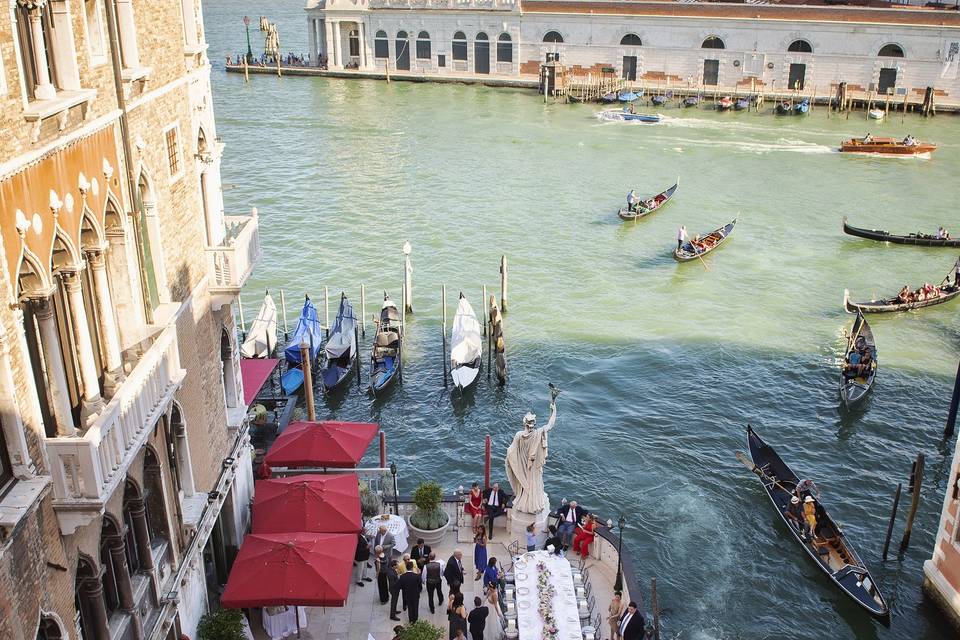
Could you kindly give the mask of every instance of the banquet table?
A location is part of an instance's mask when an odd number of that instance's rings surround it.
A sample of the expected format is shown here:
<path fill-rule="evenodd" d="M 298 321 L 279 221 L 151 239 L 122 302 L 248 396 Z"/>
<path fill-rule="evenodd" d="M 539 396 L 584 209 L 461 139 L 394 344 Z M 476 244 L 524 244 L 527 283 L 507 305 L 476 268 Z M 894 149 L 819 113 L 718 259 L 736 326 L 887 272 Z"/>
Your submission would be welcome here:
<path fill-rule="evenodd" d="M 380 526 L 385 525 L 389 533 L 393 534 L 395 541 L 395 550 L 400 553 L 406 552 L 408 545 L 408 528 L 405 519 L 400 516 L 389 514 L 389 520 L 383 520 L 381 516 L 376 516 L 367 521 L 364 527 L 364 535 L 371 540 L 371 544 L 377 533 Z M 371 554 L 373 550 L 371 547 Z"/>
<path fill-rule="evenodd" d="M 553 608 L 558 630 L 557 640 L 582 640 L 582 634 L 570 564 L 564 557 L 543 551 L 534 551 L 515 557 L 514 566 L 518 628 L 520 640 L 541 640 L 543 623 L 539 613 L 538 563 L 543 562 L 551 573 L 549 581 L 556 589 L 556 593 L 553 597 Z"/>
<path fill-rule="evenodd" d="M 280 640 L 296 635 L 298 630 L 298 616 L 299 618 L 299 629 L 306 629 L 307 620 L 306 617 L 306 612 L 304 607 L 281 607 L 276 615 L 270 615 L 266 607 L 262 609 L 262 621 L 263 627 L 268 636 L 273 640 Z"/>

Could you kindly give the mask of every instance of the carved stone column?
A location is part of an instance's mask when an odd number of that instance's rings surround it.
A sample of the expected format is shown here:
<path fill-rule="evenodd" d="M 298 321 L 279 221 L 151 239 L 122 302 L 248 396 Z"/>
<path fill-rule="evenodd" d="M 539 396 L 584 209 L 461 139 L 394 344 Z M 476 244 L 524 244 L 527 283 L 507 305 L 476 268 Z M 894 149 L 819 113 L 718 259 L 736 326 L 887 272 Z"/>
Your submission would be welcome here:
<path fill-rule="evenodd" d="M 95 637 L 90 640 L 110 640 L 108 620 L 102 582 L 96 578 L 85 578 L 80 585 L 79 593 L 83 606 L 83 610 L 89 617 L 88 623 Z"/>
<path fill-rule="evenodd" d="M 32 43 L 32 55 L 34 63 L 35 77 L 34 96 L 40 100 L 53 99 L 57 93 L 49 75 L 44 33 L 42 23 L 42 12 L 47 9 L 45 0 L 17 0 L 17 4 L 28 12 L 29 26 Z"/>
<path fill-rule="evenodd" d="M 309 54 L 308 61 L 311 66 L 316 64 L 317 48 L 317 39 L 316 22 L 314 18 L 310 17 L 308 19 L 308 38 Z"/>
<path fill-rule="evenodd" d="M 52 298 L 32 301 L 34 313 L 38 324 L 42 351 L 57 428 L 57 435 L 62 436 L 76 436 L 76 429 L 73 418 L 69 392 L 61 350 L 59 334 L 55 318 Z"/>
<path fill-rule="evenodd" d="M 128 502 L 128 508 L 132 520 L 134 536 L 136 541 L 138 554 L 140 560 L 141 568 L 145 570 L 151 570 L 154 566 L 152 557 L 149 531 L 146 518 L 146 511 L 143 499 L 133 499 Z"/>
<path fill-rule="evenodd" d="M 93 275 L 95 290 L 94 294 L 97 313 L 100 323 L 100 335 L 106 370 L 104 385 L 106 394 L 111 397 L 124 378 L 122 367 L 122 357 L 118 330 L 106 268 L 104 253 L 103 249 L 95 249 L 87 252 L 87 259 Z"/>
<path fill-rule="evenodd" d="M 114 571 L 113 572 L 115 578 L 120 609 L 127 611 L 134 609 L 134 602 L 129 570 L 126 560 L 124 538 L 119 535 L 109 535 L 107 539 L 107 545 Z"/>
<path fill-rule="evenodd" d="M 88 426 L 104 406 L 100 391 L 98 363 L 94 353 L 84 303 L 79 271 L 62 271 L 61 275 L 67 294 L 69 311 L 74 329 L 74 336 L 82 388 L 81 420 Z"/>

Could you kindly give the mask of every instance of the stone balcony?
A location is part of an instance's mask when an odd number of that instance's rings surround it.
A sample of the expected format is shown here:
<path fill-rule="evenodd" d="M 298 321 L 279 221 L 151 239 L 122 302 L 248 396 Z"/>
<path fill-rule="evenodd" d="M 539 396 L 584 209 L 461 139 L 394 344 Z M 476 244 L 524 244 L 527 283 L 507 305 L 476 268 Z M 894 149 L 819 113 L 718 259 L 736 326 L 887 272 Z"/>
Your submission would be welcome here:
<path fill-rule="evenodd" d="M 123 483 L 129 466 L 140 451 L 160 417 L 169 410 L 175 394 L 181 385 L 186 372 L 180 365 L 175 318 L 175 312 L 172 319 L 152 337 L 146 340 L 142 354 L 113 396 L 85 431 L 74 437 L 45 438 L 54 490 L 54 504 L 62 533 L 69 536 L 80 526 L 87 524 L 103 512 L 105 504 L 116 488 Z"/>
<path fill-rule="evenodd" d="M 519 0 L 369 0 L 369 8 L 374 9 L 429 9 L 452 10 L 468 10 L 513 11 L 519 9 Z"/>
<path fill-rule="evenodd" d="M 259 237 L 259 231 L 257 209 L 253 208 L 249 216 L 228 216 L 224 218 L 226 237 L 221 245 L 207 248 L 212 305 L 215 310 L 235 299 L 250 276 L 254 266 L 262 254 Z"/>

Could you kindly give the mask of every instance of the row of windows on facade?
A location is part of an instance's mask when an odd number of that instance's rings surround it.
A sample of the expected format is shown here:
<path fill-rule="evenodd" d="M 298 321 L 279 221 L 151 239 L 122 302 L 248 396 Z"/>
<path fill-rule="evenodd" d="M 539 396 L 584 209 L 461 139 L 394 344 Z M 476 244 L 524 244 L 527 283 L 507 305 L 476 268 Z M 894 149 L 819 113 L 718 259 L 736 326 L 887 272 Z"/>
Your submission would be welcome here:
<path fill-rule="evenodd" d="M 77 90 L 81 88 L 71 17 L 67 0 L 18 0 L 14 10 L 17 50 L 23 72 L 23 88 L 29 100 L 54 99 L 58 91 Z M 131 0 L 109 0 L 105 10 L 103 0 L 82 0 L 85 36 L 91 66 L 98 66 L 107 62 L 108 47 L 106 10 L 114 11 L 121 65 L 123 69 L 138 69 L 140 64 L 133 9 Z M 196 44 L 198 40 L 197 25 L 194 0 L 181 0 L 185 44 Z"/>
<path fill-rule="evenodd" d="M 497 47 L 497 62 L 512 62 L 512 37 L 507 33 L 502 33 L 498 36 Z M 453 34 L 452 45 L 453 60 L 467 60 L 467 39 L 464 31 L 458 31 Z M 431 45 L 430 34 L 426 31 L 419 31 L 416 41 L 417 59 L 427 59 L 431 58 Z M 380 29 L 375 35 L 374 44 L 374 57 L 379 58 L 389 58 L 388 34 Z M 877 55 L 881 57 L 904 57 L 903 48 L 896 44 L 887 44 L 880 49 Z M 804 53 L 813 53 L 812 45 L 806 40 L 799 39 L 792 42 L 787 48 L 787 52 Z M 710 49 L 726 49 L 725 42 L 719 37 L 709 36 L 701 43 L 701 48 Z M 642 40 L 637 34 L 627 33 L 620 41 L 620 46 L 642 46 Z M 359 56 L 359 34 L 355 31 L 350 33 L 350 56 Z M 564 43 L 562 35 L 556 31 L 548 31 L 543 38 L 543 43 Z M 398 48 L 406 45 L 409 36 L 406 31 L 398 31 L 396 38 Z M 479 32 L 475 38 L 475 42 L 488 42 L 490 37 L 484 32 Z"/>

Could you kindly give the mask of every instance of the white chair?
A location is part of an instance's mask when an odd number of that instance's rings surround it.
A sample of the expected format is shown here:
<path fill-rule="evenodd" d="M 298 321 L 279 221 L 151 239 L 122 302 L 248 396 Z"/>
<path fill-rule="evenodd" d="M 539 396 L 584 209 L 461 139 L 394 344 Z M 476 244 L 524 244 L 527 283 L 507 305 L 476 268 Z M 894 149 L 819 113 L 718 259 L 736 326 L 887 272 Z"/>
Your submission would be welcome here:
<path fill-rule="evenodd" d="M 508 619 L 503 627 L 504 631 L 504 637 L 508 640 L 518 640 L 519 636 L 519 631 L 515 619 Z"/>

